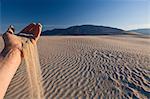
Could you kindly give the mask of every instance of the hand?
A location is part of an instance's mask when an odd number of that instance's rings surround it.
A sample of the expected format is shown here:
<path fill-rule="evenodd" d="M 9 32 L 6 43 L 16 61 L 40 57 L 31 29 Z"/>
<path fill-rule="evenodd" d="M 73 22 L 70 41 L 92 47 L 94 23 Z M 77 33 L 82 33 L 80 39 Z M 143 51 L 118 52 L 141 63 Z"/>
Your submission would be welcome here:
<path fill-rule="evenodd" d="M 22 43 L 20 35 L 21 36 L 23 36 L 31 40 L 32 42 L 32 43 L 36 44 L 36 43 L 40 36 L 42 28 L 41 24 L 36 24 L 32 23 L 22 30 L 19 34 L 15 35 L 14 34 L 15 30 L 11 25 L 8 29 L 7 32 L 3 34 L 3 38 L 4 40 L 5 46 L 3 50 L 0 54 L 0 81 L 1 79 L 0 84 L 0 99 L 4 99 L 3 98 L 10 83 L 21 62 Z M 28 36 L 29 35 L 31 36 Z"/>
<path fill-rule="evenodd" d="M 36 43 L 40 36 L 42 29 L 42 25 L 40 23 L 36 24 L 35 23 L 31 23 L 31 24 L 24 28 L 21 32 L 16 35 L 14 35 L 15 30 L 13 26 L 10 26 L 7 31 L 7 32 L 3 34 L 3 37 L 5 45 L 5 49 L 8 49 L 17 48 L 21 50 L 22 49 L 22 45 L 21 38 L 18 36 L 24 36 L 30 39 L 31 39 L 32 43 Z M 26 36 L 29 35 L 31 36 Z"/>

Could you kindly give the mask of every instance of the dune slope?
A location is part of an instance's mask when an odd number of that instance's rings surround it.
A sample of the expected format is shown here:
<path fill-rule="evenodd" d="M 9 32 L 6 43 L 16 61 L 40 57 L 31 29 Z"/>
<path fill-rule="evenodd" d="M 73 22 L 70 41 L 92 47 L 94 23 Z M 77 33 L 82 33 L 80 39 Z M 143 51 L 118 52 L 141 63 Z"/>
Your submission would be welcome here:
<path fill-rule="evenodd" d="M 41 66 L 43 79 L 43 85 L 46 99 L 61 98 L 71 98 L 75 97 L 82 98 L 96 98 L 98 99 L 103 97 L 108 98 L 118 97 L 123 98 L 140 98 L 146 99 L 150 98 L 150 48 L 149 43 L 150 45 L 150 40 L 145 38 L 132 37 L 128 36 L 116 36 L 118 37 L 112 36 L 76 36 L 78 37 L 72 36 L 54 36 L 52 37 L 41 37 L 39 43 L 38 41 L 38 46 Z M 26 71 L 23 63 L 18 70 L 11 83 L 5 97 L 7 99 L 23 99 L 29 99 L 28 90 L 29 90 L 28 86 L 28 82 L 26 78 Z M 0 43 L 2 43 L 2 40 L 0 40 Z"/>

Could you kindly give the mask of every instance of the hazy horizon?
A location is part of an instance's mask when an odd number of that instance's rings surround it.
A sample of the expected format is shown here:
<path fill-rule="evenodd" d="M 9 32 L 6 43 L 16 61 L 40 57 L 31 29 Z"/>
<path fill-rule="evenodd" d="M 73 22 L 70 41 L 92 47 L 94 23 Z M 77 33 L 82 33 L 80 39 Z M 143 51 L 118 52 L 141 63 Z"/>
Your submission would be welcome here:
<path fill-rule="evenodd" d="M 56 28 L 65 28 L 76 25 L 83 25 L 90 24 L 92 25 L 107 26 L 121 29 L 128 30 L 136 29 L 141 28 L 150 28 L 150 21 L 149 16 L 150 18 L 150 12 L 149 8 L 150 2 L 149 0 L 91 0 L 60 0 L 37 0 L 39 1 L 34 0 L 30 1 L 31 0 L 22 0 L 24 1 L 16 0 L 1 0 L 0 4 L 1 12 L 0 17 L 1 15 L 0 22 L 0 32 L 5 32 L 5 31 L 10 24 L 14 25 L 15 26 L 17 33 L 22 28 L 31 22 L 41 22 L 43 25 L 43 29 L 45 30 L 49 29 L 48 30 Z"/>

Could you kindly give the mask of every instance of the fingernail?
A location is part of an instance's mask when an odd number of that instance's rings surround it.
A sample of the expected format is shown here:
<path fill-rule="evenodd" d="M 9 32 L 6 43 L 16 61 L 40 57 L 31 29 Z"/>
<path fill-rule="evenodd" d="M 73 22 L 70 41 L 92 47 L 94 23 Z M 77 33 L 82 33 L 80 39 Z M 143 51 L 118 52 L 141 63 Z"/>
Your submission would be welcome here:
<path fill-rule="evenodd" d="M 12 25 L 8 26 L 11 28 L 14 28 L 14 26 Z"/>
<path fill-rule="evenodd" d="M 33 22 L 31 24 L 35 25 L 37 24 Z"/>
<path fill-rule="evenodd" d="M 41 28 L 42 27 L 41 23 L 37 23 L 37 26 L 38 24 Z"/>
<path fill-rule="evenodd" d="M 10 25 L 8 30 L 11 32 L 12 32 L 12 35 L 15 31 L 14 26 L 12 25 Z"/>

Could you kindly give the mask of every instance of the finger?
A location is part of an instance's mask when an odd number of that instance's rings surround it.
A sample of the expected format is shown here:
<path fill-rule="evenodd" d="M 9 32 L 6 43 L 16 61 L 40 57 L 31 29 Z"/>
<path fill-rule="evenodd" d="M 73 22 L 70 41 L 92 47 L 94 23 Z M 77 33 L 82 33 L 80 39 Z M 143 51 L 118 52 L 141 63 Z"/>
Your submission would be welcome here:
<path fill-rule="evenodd" d="M 3 35 L 3 37 L 2 35 L 5 45 L 5 46 L 9 45 L 9 41 L 10 39 L 13 35 L 15 31 L 14 27 L 11 25 L 10 25 L 7 30 Z"/>
<path fill-rule="evenodd" d="M 39 38 L 42 30 L 42 26 L 39 22 L 37 25 L 36 23 L 35 30 L 33 33 L 35 41 L 37 41 Z"/>
<path fill-rule="evenodd" d="M 5 38 L 9 36 L 8 35 L 14 34 L 15 29 L 14 28 L 12 25 L 10 25 L 7 30 L 3 35 L 3 37 L 2 35 L 3 39 L 7 39 Z"/>
<path fill-rule="evenodd" d="M 14 34 L 15 30 L 13 26 L 11 25 L 10 24 L 9 28 L 8 28 L 6 33 L 9 32 L 7 33 Z"/>
<path fill-rule="evenodd" d="M 36 24 L 34 23 L 32 23 L 30 24 L 23 29 L 20 33 L 32 33 L 33 30 Z"/>

